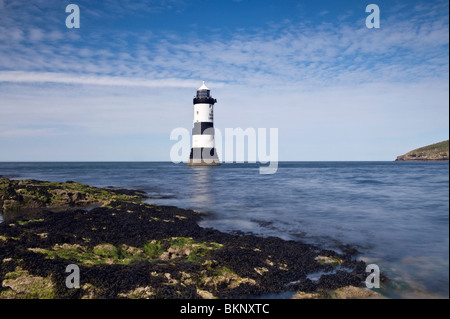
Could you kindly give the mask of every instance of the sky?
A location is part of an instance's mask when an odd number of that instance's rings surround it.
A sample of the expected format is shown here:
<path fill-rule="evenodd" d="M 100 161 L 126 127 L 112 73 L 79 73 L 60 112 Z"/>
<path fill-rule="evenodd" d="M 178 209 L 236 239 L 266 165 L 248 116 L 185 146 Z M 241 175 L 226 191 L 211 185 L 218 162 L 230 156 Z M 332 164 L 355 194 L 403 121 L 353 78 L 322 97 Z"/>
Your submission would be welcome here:
<path fill-rule="evenodd" d="M 217 103 L 214 107 L 214 126 L 223 132 L 228 128 L 278 128 L 278 159 L 284 161 L 390 161 L 410 150 L 449 139 L 449 1 L 382 0 L 358 1 L 304 0 L 111 0 L 107 1 L 63 0 L 0 0 L 0 161 L 169 161 L 171 149 L 177 141 L 170 140 L 170 132 L 179 127 L 192 130 L 193 112 L 192 99 L 204 79 Z M 380 8 L 380 28 L 368 28 L 366 6 L 373 3 Z M 77 4 L 80 11 L 80 28 L 66 27 L 68 4 Z"/>

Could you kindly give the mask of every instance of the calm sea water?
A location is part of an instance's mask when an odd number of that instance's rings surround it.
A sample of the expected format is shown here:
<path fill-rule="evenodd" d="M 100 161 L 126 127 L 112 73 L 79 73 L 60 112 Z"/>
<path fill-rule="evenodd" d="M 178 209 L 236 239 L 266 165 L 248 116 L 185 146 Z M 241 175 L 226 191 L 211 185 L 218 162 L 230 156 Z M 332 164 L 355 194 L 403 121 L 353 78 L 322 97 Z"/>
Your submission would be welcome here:
<path fill-rule="evenodd" d="M 340 244 L 354 245 L 361 252 L 358 257 L 370 263 L 375 263 L 392 281 L 379 291 L 390 298 L 413 298 L 418 297 L 449 298 L 449 163 L 355 162 L 280 162 L 278 172 L 272 175 L 259 175 L 259 164 L 224 164 L 219 167 L 189 167 L 185 165 L 162 162 L 108 162 L 103 163 L 0 163 L 0 174 L 15 179 L 31 178 L 50 181 L 63 181 L 72 180 L 100 187 L 113 186 L 132 188 L 146 191 L 150 197 L 149 202 L 205 211 L 207 215 L 200 225 L 230 232 L 237 231 L 250 232 L 264 236 L 277 236 L 285 239 L 300 240 L 339 251 Z"/>

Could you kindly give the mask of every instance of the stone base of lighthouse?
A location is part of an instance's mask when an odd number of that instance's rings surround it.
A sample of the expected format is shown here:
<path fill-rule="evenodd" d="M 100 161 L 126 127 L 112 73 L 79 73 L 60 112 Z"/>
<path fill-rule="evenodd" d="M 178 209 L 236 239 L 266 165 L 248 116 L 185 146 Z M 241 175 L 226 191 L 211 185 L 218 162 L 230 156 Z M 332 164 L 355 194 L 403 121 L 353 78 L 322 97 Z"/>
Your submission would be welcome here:
<path fill-rule="evenodd" d="M 187 165 L 192 166 L 216 166 L 220 165 L 220 162 L 215 148 L 200 148 L 196 147 L 191 149 L 190 157 L 188 162 Z"/>

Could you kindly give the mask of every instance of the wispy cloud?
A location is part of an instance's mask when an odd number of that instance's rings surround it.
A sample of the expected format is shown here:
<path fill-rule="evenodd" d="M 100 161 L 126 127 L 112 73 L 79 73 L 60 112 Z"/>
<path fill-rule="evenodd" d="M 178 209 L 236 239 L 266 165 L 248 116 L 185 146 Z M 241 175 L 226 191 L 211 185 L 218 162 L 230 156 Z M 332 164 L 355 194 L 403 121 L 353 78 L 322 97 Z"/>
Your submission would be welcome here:
<path fill-rule="evenodd" d="M 325 24 L 312 27 L 291 24 L 273 29 L 236 33 L 230 38 L 219 38 L 215 35 L 190 35 L 189 40 L 180 35 L 161 37 L 150 33 L 146 36 L 132 32 L 117 32 L 113 37 L 100 30 L 93 35 L 85 34 L 76 40 L 60 30 L 47 30 L 36 27 L 25 29 L 2 26 L 0 50 L 0 68 L 4 70 L 30 72 L 41 71 L 39 78 L 36 73 L 16 74 L 16 80 L 75 83 L 108 83 L 112 85 L 141 85 L 155 86 L 167 79 L 176 85 L 190 85 L 188 79 L 209 77 L 217 81 L 239 82 L 247 85 L 262 86 L 291 83 L 304 84 L 335 84 L 371 81 L 375 78 L 379 81 L 409 81 L 425 77 L 448 76 L 448 48 L 448 23 L 441 21 L 398 20 L 391 18 L 385 20 L 380 30 L 370 30 L 362 26 L 357 27 L 344 23 L 338 28 Z M 12 73 L 6 73 L 1 77 L 11 82 Z M 72 72 L 74 79 L 67 79 Z M 45 72 L 55 72 L 51 76 Z M 158 79 L 149 81 L 144 78 Z M 90 74 L 98 75 L 95 79 Z"/>
<path fill-rule="evenodd" d="M 196 87 L 199 81 L 167 78 L 154 80 L 143 78 L 130 77 L 108 76 L 86 75 L 78 75 L 50 72 L 37 72 L 15 71 L 0 71 L 0 82 L 23 83 L 49 83 L 72 84 L 95 85 L 113 86 L 132 87 L 137 87 L 160 88 L 164 87 L 175 88 L 189 88 Z M 215 83 L 214 87 L 222 87 L 223 83 Z"/>
<path fill-rule="evenodd" d="M 3 13 L 0 29 L 0 59 L 1 81 L 30 82 L 78 83 L 132 86 L 136 85 L 152 87 L 163 85 L 184 86 L 192 85 L 191 79 L 208 78 L 217 82 L 241 83 L 250 86 L 313 86 L 351 84 L 375 81 L 414 81 L 429 77 L 448 77 L 448 19 L 436 19 L 443 7 L 443 2 L 427 5 L 415 5 L 415 16 L 404 16 L 401 6 L 384 20 L 380 30 L 369 30 L 362 24 L 343 22 L 337 27 L 327 23 L 315 24 L 286 22 L 263 29 L 244 30 L 225 38 L 219 33 L 183 34 L 126 31 L 115 31 L 112 35 L 109 30 L 97 29 L 93 33 L 83 29 L 78 32 L 70 32 L 59 24 L 25 23 L 14 19 L 21 11 L 17 3 L 7 2 L 4 6 L 10 14 Z M 170 1 L 112 2 L 104 6 L 117 6 L 122 9 L 108 12 L 170 9 L 175 6 L 182 6 L 182 1 Z M 27 5 L 24 20 L 39 21 L 44 10 L 50 10 L 47 15 L 51 21 L 56 20 L 56 8 L 45 1 L 37 1 Z M 59 20 L 66 14 L 58 11 Z"/>

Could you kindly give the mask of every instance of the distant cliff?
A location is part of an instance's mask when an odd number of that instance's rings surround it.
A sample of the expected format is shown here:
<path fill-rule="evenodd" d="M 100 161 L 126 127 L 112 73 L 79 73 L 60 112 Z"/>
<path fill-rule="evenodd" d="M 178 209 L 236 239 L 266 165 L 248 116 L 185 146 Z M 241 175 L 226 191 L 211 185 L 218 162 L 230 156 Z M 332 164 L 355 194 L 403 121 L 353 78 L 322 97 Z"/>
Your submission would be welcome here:
<path fill-rule="evenodd" d="M 403 155 L 397 157 L 395 161 L 449 161 L 449 140 L 433 144 L 413 150 Z"/>

